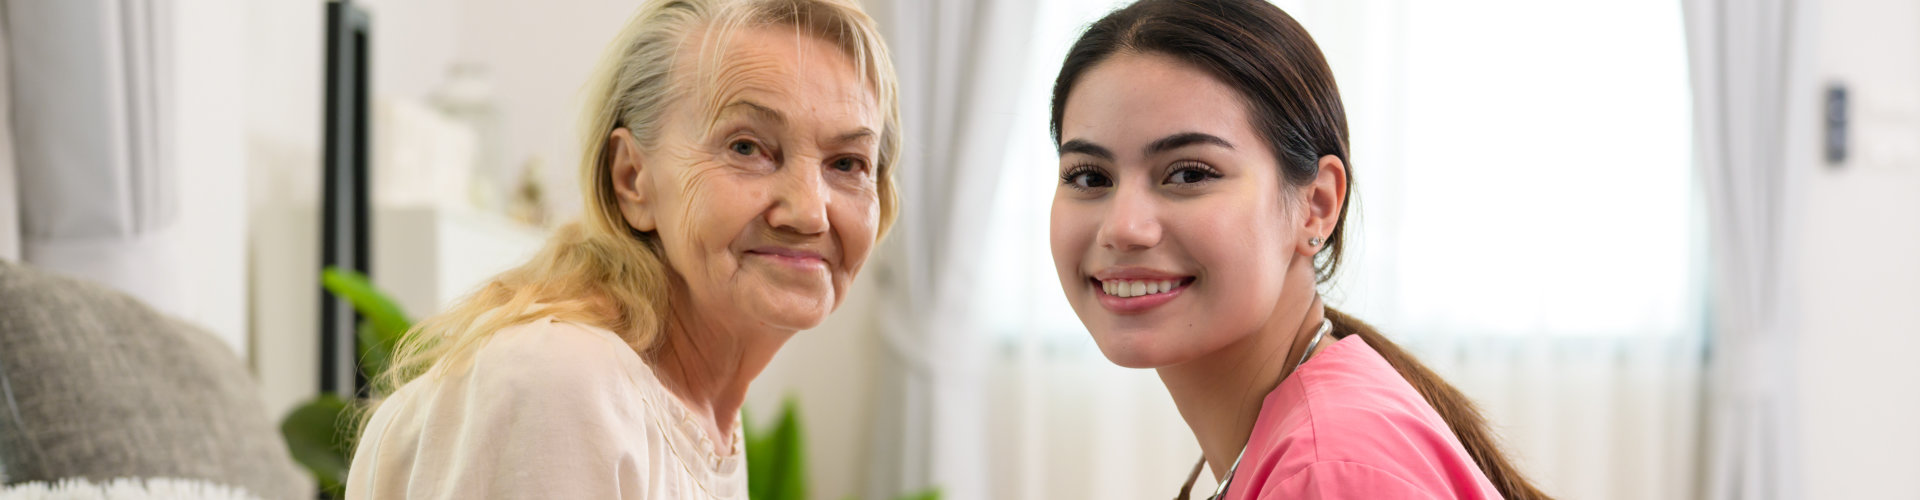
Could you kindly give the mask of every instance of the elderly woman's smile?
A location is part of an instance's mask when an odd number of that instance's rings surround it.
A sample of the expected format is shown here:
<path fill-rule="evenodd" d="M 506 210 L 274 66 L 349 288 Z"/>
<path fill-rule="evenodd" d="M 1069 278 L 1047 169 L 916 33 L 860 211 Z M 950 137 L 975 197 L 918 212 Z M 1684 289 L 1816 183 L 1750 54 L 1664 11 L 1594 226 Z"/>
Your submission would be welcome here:
<path fill-rule="evenodd" d="M 747 251 L 748 255 L 765 258 L 782 266 L 797 270 L 808 271 L 826 271 L 828 264 L 821 253 L 803 249 L 774 246 L 764 246 Z"/>
<path fill-rule="evenodd" d="M 786 28 L 763 27 L 742 30 L 726 43 L 704 90 L 672 106 L 657 144 L 614 148 L 614 174 L 623 198 L 622 208 L 636 229 L 658 231 L 669 264 L 684 281 L 691 312 L 702 322 L 753 324 L 791 331 L 815 327 L 838 305 L 874 245 L 880 214 L 876 167 L 882 122 L 874 94 L 850 58 L 827 41 Z"/>

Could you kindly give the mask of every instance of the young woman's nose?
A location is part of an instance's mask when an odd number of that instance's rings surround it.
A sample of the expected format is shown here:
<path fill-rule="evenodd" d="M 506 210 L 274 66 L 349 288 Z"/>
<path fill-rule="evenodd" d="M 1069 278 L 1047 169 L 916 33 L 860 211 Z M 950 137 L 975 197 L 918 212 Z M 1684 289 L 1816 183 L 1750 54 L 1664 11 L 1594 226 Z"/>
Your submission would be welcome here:
<path fill-rule="evenodd" d="M 1121 189 L 1115 192 L 1109 204 L 1097 237 L 1101 247 L 1119 251 L 1139 250 L 1156 246 L 1162 237 L 1162 227 L 1158 218 L 1156 202 L 1152 195 L 1144 190 Z"/>
<path fill-rule="evenodd" d="M 776 183 L 773 204 L 766 214 L 768 224 L 774 228 L 808 235 L 824 233 L 829 227 L 827 206 L 831 199 L 830 187 L 825 184 L 822 168 L 802 168 L 798 165 L 810 165 L 819 162 L 803 163 L 806 159 L 794 158 L 795 165 L 784 166 L 782 174 Z"/>

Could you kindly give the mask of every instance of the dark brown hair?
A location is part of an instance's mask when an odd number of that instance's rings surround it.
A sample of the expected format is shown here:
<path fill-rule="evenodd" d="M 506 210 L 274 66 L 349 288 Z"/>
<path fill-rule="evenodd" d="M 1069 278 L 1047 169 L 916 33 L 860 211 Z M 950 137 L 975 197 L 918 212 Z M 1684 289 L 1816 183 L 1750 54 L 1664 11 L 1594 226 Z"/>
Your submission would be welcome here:
<path fill-rule="evenodd" d="M 1262 0 L 1140 0 L 1093 23 L 1069 51 L 1053 89 L 1051 132 L 1056 145 L 1060 144 L 1062 120 L 1068 95 L 1080 77 L 1090 68 L 1121 52 L 1165 54 L 1202 69 L 1239 92 L 1247 105 L 1254 130 L 1274 152 L 1285 182 L 1291 186 L 1307 185 L 1318 176 L 1319 157 L 1333 155 L 1347 165 L 1348 181 L 1336 226 L 1315 258 L 1316 279 L 1325 283 L 1337 272 L 1345 246 L 1345 220 L 1355 180 L 1348 154 L 1348 130 L 1344 110 L 1333 75 L 1321 51 L 1305 29 L 1282 10 Z M 1475 462 L 1505 498 L 1517 500 L 1546 499 L 1547 495 L 1530 483 L 1499 447 L 1496 437 L 1474 402 L 1367 324 L 1330 307 L 1325 310 L 1337 337 L 1358 335 L 1406 379 L 1443 418 Z"/>

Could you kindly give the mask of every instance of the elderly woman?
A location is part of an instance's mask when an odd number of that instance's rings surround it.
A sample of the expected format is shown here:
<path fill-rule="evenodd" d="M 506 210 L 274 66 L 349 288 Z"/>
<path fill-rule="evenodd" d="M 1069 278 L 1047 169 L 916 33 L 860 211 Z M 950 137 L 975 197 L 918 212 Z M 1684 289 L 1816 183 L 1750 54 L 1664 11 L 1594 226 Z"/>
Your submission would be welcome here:
<path fill-rule="evenodd" d="M 890 173 L 899 149 L 895 76 L 872 20 L 848 0 L 656 0 L 645 5 L 613 46 L 590 87 L 582 169 L 586 208 L 583 220 L 562 228 L 532 261 L 500 275 L 461 303 L 422 323 L 403 340 L 378 388 L 387 394 L 363 427 L 346 486 L 347 498 L 747 498 L 738 412 L 750 383 L 794 332 L 816 326 L 836 307 L 895 213 Z"/>

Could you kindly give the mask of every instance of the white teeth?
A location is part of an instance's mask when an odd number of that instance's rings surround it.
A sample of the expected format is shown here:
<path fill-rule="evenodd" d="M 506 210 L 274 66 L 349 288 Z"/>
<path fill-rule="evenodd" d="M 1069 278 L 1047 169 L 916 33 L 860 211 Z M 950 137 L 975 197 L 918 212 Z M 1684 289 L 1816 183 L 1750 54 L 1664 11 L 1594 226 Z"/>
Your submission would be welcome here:
<path fill-rule="evenodd" d="M 1102 290 L 1107 294 L 1124 298 L 1155 294 L 1166 293 L 1179 286 L 1181 280 L 1132 281 L 1116 280 L 1100 281 Z"/>

